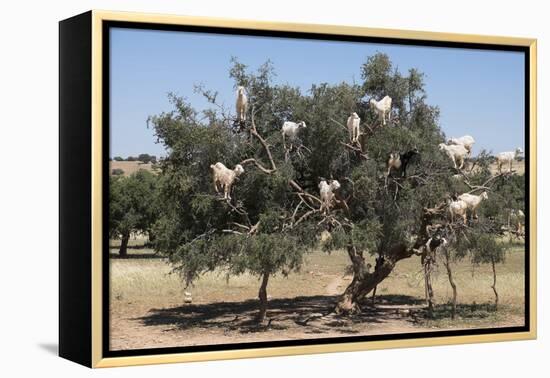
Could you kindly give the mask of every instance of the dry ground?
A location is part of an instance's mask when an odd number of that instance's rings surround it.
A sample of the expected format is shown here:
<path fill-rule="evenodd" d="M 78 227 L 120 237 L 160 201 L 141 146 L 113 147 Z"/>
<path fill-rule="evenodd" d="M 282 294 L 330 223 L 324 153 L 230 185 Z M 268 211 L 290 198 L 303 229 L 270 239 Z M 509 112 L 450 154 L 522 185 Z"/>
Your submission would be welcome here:
<path fill-rule="evenodd" d="M 111 175 L 114 169 L 120 169 L 124 172 L 124 176 L 128 176 L 136 172 L 141 169 L 147 170 L 149 171 L 153 171 L 153 165 L 150 163 L 144 163 L 140 161 L 110 161 L 110 173 Z"/>
<path fill-rule="evenodd" d="M 178 276 L 170 273 L 170 267 L 163 259 L 155 257 L 150 250 L 137 248 L 135 258 L 111 260 L 111 350 L 242 342 L 414 332 L 452 329 L 515 326 L 524 324 L 524 251 L 521 243 L 510 252 L 506 262 L 498 267 L 499 312 L 495 312 L 490 304 L 494 299 L 491 287 L 492 274 L 489 266 L 472 267 L 467 261 L 455 263 L 455 275 L 460 303 L 458 320 L 450 321 L 448 302 L 452 293 L 443 266 L 438 267 L 433 283 L 437 304 L 436 319 L 427 320 L 424 315 L 424 290 L 420 262 L 416 257 L 401 261 L 391 276 L 378 287 L 376 304 L 373 306 L 369 298 L 364 305 L 362 314 L 354 317 L 344 318 L 328 315 L 337 298 L 351 279 L 343 274 L 348 263 L 345 253 L 337 251 L 329 255 L 318 252 L 310 254 L 301 272 L 290 274 L 288 278 L 275 277 L 269 281 L 268 292 L 270 296 L 268 317 L 272 320 L 269 325 L 258 326 L 252 321 L 257 309 L 258 278 L 248 275 L 227 279 L 223 273 L 211 273 L 198 280 L 194 287 L 187 289 L 193 296 L 193 304 L 183 304 L 184 289 Z"/>
<path fill-rule="evenodd" d="M 523 175 L 525 172 L 525 160 L 521 160 L 521 161 L 514 160 L 512 164 L 512 170 L 518 175 Z M 498 167 L 496 163 L 492 163 L 490 166 L 491 173 L 495 176 L 498 172 Z M 508 166 L 503 166 L 502 169 L 503 173 L 508 171 Z"/>

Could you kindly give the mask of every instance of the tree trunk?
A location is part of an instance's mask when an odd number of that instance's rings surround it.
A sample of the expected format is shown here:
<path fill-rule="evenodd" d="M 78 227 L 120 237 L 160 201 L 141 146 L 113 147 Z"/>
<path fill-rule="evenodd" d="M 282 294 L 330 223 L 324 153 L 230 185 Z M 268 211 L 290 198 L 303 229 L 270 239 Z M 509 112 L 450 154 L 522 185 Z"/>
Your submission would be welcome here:
<path fill-rule="evenodd" d="M 130 236 L 130 234 L 128 233 L 124 233 L 122 236 L 121 243 L 119 251 L 119 256 L 123 258 L 127 257 L 127 248 Z"/>
<path fill-rule="evenodd" d="M 457 288 L 453 278 L 451 265 L 450 264 L 450 257 L 447 248 L 443 248 L 445 256 L 445 266 L 447 271 L 449 282 L 451 286 L 453 291 L 452 308 L 451 319 L 455 319 L 456 314 L 457 296 Z"/>
<path fill-rule="evenodd" d="M 352 281 L 346 289 L 336 305 L 334 311 L 337 314 L 351 314 L 360 312 L 360 301 L 366 296 L 392 272 L 397 262 L 403 259 L 409 258 L 417 253 L 422 249 L 429 238 L 428 230 L 434 228 L 433 221 L 442 214 L 447 204 L 443 203 L 436 207 L 423 209 L 422 220 L 419 226 L 418 234 L 415 242 L 412 247 L 399 243 L 379 253 L 379 259 L 373 272 L 368 272 L 362 252 L 357 250 L 353 245 L 348 246 L 347 251 L 351 261 L 354 275 Z"/>
<path fill-rule="evenodd" d="M 264 273 L 262 276 L 262 280 L 261 285 L 259 291 L 259 299 L 260 303 L 259 312 L 257 318 L 258 323 L 263 323 L 265 319 L 266 315 L 268 302 L 267 297 L 267 288 L 269 277 L 269 273 Z"/>
<path fill-rule="evenodd" d="M 365 261 L 361 252 L 358 252 L 354 246 L 348 247 L 348 254 L 351 260 L 354 274 L 353 280 L 346 289 L 335 307 L 334 312 L 342 315 L 349 314 L 353 314 L 361 312 L 360 304 L 361 300 L 373 290 L 381 282 L 389 276 L 398 261 L 405 258 L 411 257 L 413 253 L 406 248 L 406 246 L 399 244 L 390 249 L 382 258 L 380 262 L 372 273 L 367 271 Z"/>
<path fill-rule="evenodd" d="M 425 290 L 426 300 L 428 308 L 429 315 L 431 316 L 433 313 L 434 302 L 433 298 L 434 296 L 431 278 L 432 269 L 433 267 L 431 258 L 428 258 L 424 265 Z"/>
<path fill-rule="evenodd" d="M 491 261 L 493 274 L 493 285 L 491 286 L 494 292 L 495 296 L 495 310 L 498 310 L 498 306 L 499 298 L 498 293 L 496 289 L 496 283 L 497 279 L 496 270 L 495 261 L 494 257 L 491 257 Z"/>

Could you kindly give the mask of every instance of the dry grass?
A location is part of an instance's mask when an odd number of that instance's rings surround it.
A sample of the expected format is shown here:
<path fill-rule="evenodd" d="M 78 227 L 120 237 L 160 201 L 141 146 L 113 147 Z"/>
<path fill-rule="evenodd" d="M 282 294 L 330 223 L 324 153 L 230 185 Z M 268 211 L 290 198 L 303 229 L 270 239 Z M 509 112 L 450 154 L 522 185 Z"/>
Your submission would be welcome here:
<path fill-rule="evenodd" d="M 123 301 L 140 302 L 158 305 L 165 303 L 182 303 L 185 289 L 179 274 L 171 274 L 171 267 L 163 258 L 149 258 L 143 259 L 111 259 L 111 297 L 115 301 Z M 347 264 L 347 255 L 341 252 L 336 252 L 330 255 L 319 253 L 314 253 L 306 257 L 306 264 L 300 272 L 291 273 L 287 278 L 278 275 L 270 279 L 268 291 L 271 298 L 282 298 L 324 294 L 324 289 L 337 275 L 342 276 Z M 204 274 L 192 287 L 186 289 L 193 293 L 193 303 L 204 303 L 228 301 L 240 301 L 257 298 L 259 283 L 259 278 L 245 273 L 240 276 L 227 278 L 223 271 Z M 134 250 L 130 249 L 129 254 L 151 254 L 154 252 L 148 249 Z M 116 253 L 117 249 L 112 249 L 110 253 Z"/>
<path fill-rule="evenodd" d="M 495 299 L 491 286 L 493 281 L 491 266 L 487 264 L 474 267 L 468 260 L 452 263 L 454 281 L 457 286 L 459 303 L 480 303 L 491 302 Z M 497 289 L 499 293 L 501 304 L 522 307 L 524 298 L 524 252 L 522 247 L 513 249 L 509 254 L 505 263 L 497 265 Z M 419 257 L 414 257 L 400 262 L 391 276 L 382 283 L 378 289 L 379 294 L 401 294 L 424 298 L 424 282 Z M 450 301 L 452 297 L 452 292 L 441 256 L 438 261 L 438 265 L 432 278 L 436 302 L 443 303 Z"/>
<path fill-rule="evenodd" d="M 111 294 L 114 301 L 128 301 L 154 305 L 182 303 L 185 288 L 179 275 L 171 273 L 171 267 L 161 258 L 147 258 L 143 259 L 111 259 Z M 279 275 L 272 278 L 269 283 L 268 292 L 272 298 L 290 298 L 298 296 L 321 295 L 327 293 L 327 286 L 337 281 L 335 288 L 342 292 L 350 277 L 342 278 L 348 262 L 348 256 L 339 250 L 329 255 L 319 252 L 312 253 L 306 257 L 306 262 L 300 272 L 292 273 L 287 277 Z M 223 272 L 205 273 L 188 291 L 192 291 L 194 303 L 202 303 L 240 301 L 256 298 L 259 282 L 257 277 L 246 274 L 228 279 Z M 511 249 L 505 263 L 497 265 L 497 287 L 500 297 L 500 304 L 517 314 L 523 311 L 524 297 L 524 251 L 522 245 Z M 492 274 L 490 265 L 473 266 L 466 260 L 453 263 L 453 272 L 458 291 L 458 303 L 489 303 L 495 299 L 491 288 Z M 394 271 L 377 289 L 377 295 L 404 295 L 420 299 L 424 298 L 424 288 L 422 271 L 419 257 L 413 257 L 398 263 Z M 441 258 L 433 276 L 433 285 L 436 303 L 445 303 L 451 300 L 452 292 Z M 136 252 L 140 254 L 153 253 L 146 249 Z"/>
<path fill-rule="evenodd" d="M 514 160 L 512 164 L 512 170 L 515 171 L 515 174 L 520 175 L 524 175 L 525 171 L 525 160 L 521 160 L 521 161 Z M 498 169 L 498 168 L 496 163 L 494 163 L 490 165 L 490 170 L 493 175 L 499 174 Z M 508 166 L 503 166 L 502 168 L 503 172 L 507 172 L 508 168 Z"/>
<path fill-rule="evenodd" d="M 201 277 L 192 288 L 185 289 L 178 274 L 170 274 L 171 268 L 163 258 L 151 257 L 153 252 L 145 248 L 129 250 L 134 258 L 110 260 L 111 291 L 110 322 L 110 346 L 113 350 L 260 341 L 329 337 L 437 331 L 449 329 L 505 327 L 523 324 L 524 253 L 522 244 L 510 252 L 507 262 L 498 266 L 498 289 L 501 297 L 499 311 L 495 312 L 492 305 L 493 295 L 490 287 L 492 275 L 489 265 L 472 268 L 467 261 L 456 262 L 454 269 L 460 303 L 457 320 L 450 320 L 449 306 L 445 304 L 450 298 L 451 292 L 443 266 L 436 273 L 433 282 L 436 300 L 436 315 L 434 319 L 424 317 L 424 289 L 419 258 L 414 257 L 400 262 L 392 274 L 378 287 L 376 307 L 365 305 L 362 313 L 352 317 L 340 318 L 329 315 L 306 324 L 302 323 L 304 317 L 314 313 L 328 314 L 334 305 L 338 294 L 342 293 L 351 280 L 349 276 L 343 277 L 349 260 L 343 251 L 336 251 L 329 255 L 319 252 L 309 254 L 302 270 L 286 277 L 276 276 L 270 279 L 268 290 L 270 300 L 268 314 L 274 323 L 263 327 L 252 320 L 257 313 L 258 278 L 247 274 L 228 279 L 222 272 L 208 273 Z M 184 303 L 184 290 L 192 292 L 193 304 Z"/>
<path fill-rule="evenodd" d="M 111 175 L 114 169 L 120 169 L 124 172 L 124 176 L 128 176 L 136 172 L 141 169 L 150 171 L 154 173 L 153 165 L 150 163 L 144 163 L 140 161 L 116 161 L 112 160 L 114 161 L 110 161 L 110 173 Z"/>

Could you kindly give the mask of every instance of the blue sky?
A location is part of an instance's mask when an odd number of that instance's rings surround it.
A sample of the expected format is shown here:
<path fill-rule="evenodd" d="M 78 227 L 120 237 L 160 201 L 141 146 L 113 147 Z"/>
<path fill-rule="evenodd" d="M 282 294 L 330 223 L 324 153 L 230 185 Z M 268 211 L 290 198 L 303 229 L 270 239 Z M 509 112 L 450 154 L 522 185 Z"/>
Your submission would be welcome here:
<path fill-rule="evenodd" d="M 493 152 L 508 151 L 524 145 L 524 61 L 522 53 L 444 48 L 339 42 L 241 36 L 230 36 L 194 33 L 113 28 L 111 32 L 111 157 L 147 153 L 161 156 L 165 154 L 161 145 L 155 143 L 152 130 L 147 128 L 146 121 L 148 116 L 173 109 L 167 99 L 167 92 L 173 92 L 184 97 L 199 110 L 207 107 L 206 101 L 193 91 L 194 84 L 203 83 L 205 87 L 219 92 L 219 100 L 233 110 L 235 94 L 232 81 L 229 77 L 230 57 L 234 56 L 254 70 L 269 58 L 273 62 L 276 72 L 275 83 L 286 83 L 300 87 L 304 93 L 315 83 L 339 83 L 343 81 L 361 81 L 360 67 L 367 57 L 377 52 L 385 52 L 402 73 L 406 73 L 409 68 L 417 68 L 425 74 L 428 103 L 439 106 L 441 110 L 440 126 L 448 136 L 472 135 L 476 140 L 474 154 L 484 148 Z"/>

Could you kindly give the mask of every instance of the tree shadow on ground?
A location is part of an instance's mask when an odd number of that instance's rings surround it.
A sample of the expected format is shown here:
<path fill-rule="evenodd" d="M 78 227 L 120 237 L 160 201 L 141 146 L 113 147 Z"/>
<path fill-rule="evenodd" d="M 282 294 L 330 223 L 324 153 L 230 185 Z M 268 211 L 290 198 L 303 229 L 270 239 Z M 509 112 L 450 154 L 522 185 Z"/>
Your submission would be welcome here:
<path fill-rule="evenodd" d="M 146 326 L 166 326 L 165 331 L 186 330 L 195 328 L 208 329 L 220 329 L 226 331 L 234 331 L 242 333 L 263 332 L 271 330 L 282 330 L 302 326 L 305 333 L 318 334 L 329 332 L 347 334 L 359 333 L 353 327 L 360 323 L 383 323 L 391 319 L 404 318 L 398 308 L 408 308 L 424 302 L 416 298 L 403 295 L 381 295 L 376 297 L 376 306 L 370 305 L 367 299 L 363 305 L 361 313 L 348 316 L 339 316 L 331 312 L 340 296 L 320 295 L 303 297 L 270 299 L 266 323 L 259 324 L 255 319 L 258 308 L 258 300 L 249 300 L 237 302 L 223 302 L 203 304 L 189 304 L 171 308 L 151 309 L 147 315 L 136 319 Z"/>
<path fill-rule="evenodd" d="M 464 319 L 474 319 L 479 320 L 491 317 L 497 315 L 498 312 L 493 303 L 483 303 L 479 304 L 473 303 L 471 304 L 457 304 L 456 309 L 456 317 Z M 443 320 L 452 318 L 452 303 L 444 303 L 442 304 L 436 304 L 432 312 L 430 313 L 427 308 L 423 308 L 417 313 L 419 321 L 426 320 Z"/>

